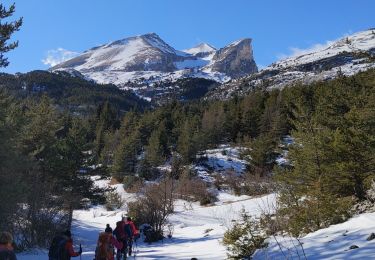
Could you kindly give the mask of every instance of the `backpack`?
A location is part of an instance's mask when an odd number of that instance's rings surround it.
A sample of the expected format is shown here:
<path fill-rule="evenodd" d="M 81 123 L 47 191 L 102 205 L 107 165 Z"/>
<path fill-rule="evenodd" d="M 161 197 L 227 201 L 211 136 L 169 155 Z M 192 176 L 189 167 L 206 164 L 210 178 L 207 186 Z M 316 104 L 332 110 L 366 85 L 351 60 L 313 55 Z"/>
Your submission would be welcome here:
<path fill-rule="evenodd" d="M 50 246 L 48 256 L 49 256 L 49 260 L 63 260 L 68 258 L 68 253 L 65 247 L 68 240 L 65 236 L 60 235 L 54 237 Z"/>
<path fill-rule="evenodd" d="M 125 223 L 123 221 L 119 221 L 116 223 L 116 227 L 114 231 L 113 232 L 113 233 L 116 237 L 117 240 L 120 240 L 126 238 L 126 235 L 124 227 Z"/>
<path fill-rule="evenodd" d="M 105 232 L 103 232 L 99 234 L 99 236 L 96 249 L 95 252 L 95 260 L 104 260 L 113 259 L 114 253 L 114 248 L 110 241 L 111 237 L 111 235 Z"/>
<path fill-rule="evenodd" d="M 127 238 L 132 238 L 133 236 L 133 231 L 131 226 L 130 223 L 126 222 L 128 223 L 125 223 L 124 227 L 124 231 L 126 235 Z"/>

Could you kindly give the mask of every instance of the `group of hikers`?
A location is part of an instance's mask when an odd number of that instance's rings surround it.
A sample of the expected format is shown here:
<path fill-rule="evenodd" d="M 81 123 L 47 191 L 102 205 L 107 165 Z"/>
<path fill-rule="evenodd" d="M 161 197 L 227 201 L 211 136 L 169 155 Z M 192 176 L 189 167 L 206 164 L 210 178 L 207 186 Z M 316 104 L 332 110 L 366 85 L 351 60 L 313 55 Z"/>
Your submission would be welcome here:
<path fill-rule="evenodd" d="M 114 260 L 116 255 L 116 260 L 122 260 L 133 254 L 133 243 L 136 242 L 140 235 L 139 231 L 130 217 L 122 217 L 122 220 L 117 222 L 114 230 L 107 224 L 104 232 L 100 232 L 96 247 L 94 260 Z M 76 257 L 81 255 L 83 251 L 81 244 L 79 247 L 79 251 L 76 252 L 73 247 L 72 235 L 69 229 L 54 237 L 50 246 L 48 255 L 50 260 L 69 260 L 73 257 Z M 8 232 L 0 232 L 0 260 L 17 260 L 16 256 L 13 249 L 13 236 Z M 145 227 L 143 231 L 148 230 L 152 227 Z M 199 260 L 193 257 L 191 260 Z"/>
<path fill-rule="evenodd" d="M 114 260 L 116 255 L 116 260 L 122 260 L 133 254 L 133 244 L 140 236 L 140 234 L 134 223 L 130 217 L 123 217 L 122 220 L 117 222 L 114 230 L 107 224 L 104 232 L 100 232 L 96 247 L 94 260 Z M 71 232 L 68 230 L 54 237 L 51 244 L 49 252 L 49 260 L 69 260 L 73 257 L 81 256 L 82 252 L 81 244 L 78 252 L 74 251 Z"/>

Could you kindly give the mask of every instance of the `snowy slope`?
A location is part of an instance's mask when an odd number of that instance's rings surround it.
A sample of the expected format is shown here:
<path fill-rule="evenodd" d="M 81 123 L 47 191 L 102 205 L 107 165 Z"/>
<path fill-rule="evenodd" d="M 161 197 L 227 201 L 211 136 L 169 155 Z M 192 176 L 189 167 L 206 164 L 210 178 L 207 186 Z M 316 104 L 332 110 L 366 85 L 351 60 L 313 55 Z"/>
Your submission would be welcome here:
<path fill-rule="evenodd" d="M 221 191 L 218 196 L 218 201 L 212 206 L 201 206 L 197 203 L 191 203 L 181 200 L 176 201 L 174 214 L 169 217 L 169 222 L 174 225 L 173 238 L 149 245 L 139 241 L 136 250 L 137 254 L 136 259 L 190 259 L 194 257 L 200 259 L 226 259 L 226 249 L 221 243 L 224 233 L 239 216 L 240 210 L 245 209 L 253 216 L 257 217 L 264 212 L 271 213 L 275 207 L 276 195 L 272 194 L 255 198 L 244 196 L 237 197 Z M 288 237 L 277 236 L 268 239 L 269 247 L 259 250 L 254 254 L 254 259 L 281 259 L 309 259 L 373 259 L 373 253 L 375 249 L 375 240 L 367 241 L 367 237 L 375 230 L 375 213 L 365 213 L 350 219 L 346 222 L 313 232 L 298 240 Z M 83 260 L 93 260 L 94 252 L 98 233 L 103 231 L 107 223 L 113 227 L 126 211 L 126 207 L 115 211 L 106 211 L 102 206 L 84 210 L 74 211 L 73 232 L 76 249 L 81 243 L 85 252 L 81 255 Z M 27 253 L 18 254 L 18 260 L 32 260 L 47 259 L 47 250 L 35 250 Z M 127 201 L 134 199 L 134 195 L 126 193 L 121 185 L 115 185 L 116 190 Z M 95 181 L 100 186 L 108 185 L 108 180 Z M 352 250 L 348 248 L 354 245 L 360 247 Z"/>
<path fill-rule="evenodd" d="M 211 53 L 216 51 L 216 48 L 206 43 L 202 43 L 192 48 L 183 50 L 185 53 L 189 53 L 190 54 L 195 55 L 203 53 Z"/>
<path fill-rule="evenodd" d="M 254 256 L 254 259 L 300 259 L 304 259 L 304 253 L 309 260 L 322 259 L 374 259 L 375 245 L 375 241 L 366 241 L 367 237 L 375 231 L 375 213 L 367 213 L 354 217 L 346 222 L 337 225 L 333 225 L 327 228 L 311 233 L 300 239 L 303 249 L 297 240 L 286 237 L 278 237 L 269 239 L 269 248 L 262 250 L 258 250 Z M 349 247 L 355 245 L 360 248 L 350 250 Z M 280 250 L 281 245 L 282 251 Z"/>
<path fill-rule="evenodd" d="M 255 74 L 238 79 L 233 80 L 221 86 L 210 95 L 211 98 L 222 99 L 226 99 L 236 95 L 244 95 L 253 89 L 261 86 L 265 84 L 270 89 L 283 87 L 294 83 L 298 81 L 306 84 L 320 80 L 329 80 L 335 78 L 339 74 L 343 74 L 349 76 L 375 67 L 375 29 L 368 30 L 356 33 L 335 41 L 328 42 L 328 43 L 312 50 L 300 51 L 300 55 L 287 58 L 274 63 Z"/>
<path fill-rule="evenodd" d="M 362 31 L 335 41 L 328 42 L 328 44 L 324 45 L 317 49 L 311 52 L 306 53 L 299 56 L 295 56 L 284 59 L 269 66 L 264 70 L 270 70 L 273 68 L 283 68 L 292 67 L 296 66 L 310 63 L 335 56 L 345 52 L 366 52 L 375 49 L 375 30 L 371 30 Z"/>
<path fill-rule="evenodd" d="M 136 259 L 189 259 L 193 257 L 200 259 L 226 259 L 226 249 L 221 243 L 223 235 L 226 230 L 231 224 L 233 219 L 238 218 L 239 213 L 243 207 L 254 216 L 258 216 L 266 209 L 271 208 L 275 200 L 275 195 L 269 195 L 257 198 L 253 198 L 246 196 L 237 197 L 226 193 L 219 193 L 219 200 L 214 206 L 206 207 L 180 200 L 176 202 L 174 214 L 170 216 L 169 220 L 174 226 L 174 230 L 172 239 L 166 239 L 163 241 L 149 245 L 140 241 L 137 248 L 137 255 Z M 95 207 L 88 210 L 78 210 L 74 212 L 73 232 L 74 240 L 76 246 L 82 245 L 84 252 L 82 256 L 83 260 L 93 260 L 96 242 L 99 232 L 103 231 L 107 223 L 113 227 L 123 214 L 126 214 L 126 208 L 115 211 L 107 211 L 102 207 Z M 27 253 L 19 254 L 17 259 L 24 260 L 30 260 L 47 259 L 47 252 L 39 250 Z M 132 196 L 124 192 L 119 189 L 117 190 L 125 197 Z"/>

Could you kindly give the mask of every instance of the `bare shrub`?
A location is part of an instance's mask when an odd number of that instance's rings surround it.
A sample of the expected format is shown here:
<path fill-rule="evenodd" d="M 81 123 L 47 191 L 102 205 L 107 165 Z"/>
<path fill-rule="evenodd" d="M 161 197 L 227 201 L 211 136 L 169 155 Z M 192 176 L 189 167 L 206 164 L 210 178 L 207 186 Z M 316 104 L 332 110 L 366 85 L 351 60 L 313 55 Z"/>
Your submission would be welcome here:
<path fill-rule="evenodd" d="M 233 171 L 227 171 L 224 176 L 221 180 L 221 187 L 228 187 L 234 194 L 238 196 L 243 195 L 253 196 L 257 196 L 272 193 L 275 189 L 275 185 L 272 179 L 266 176 L 262 177 L 257 176 L 247 173 L 240 175 Z"/>
<path fill-rule="evenodd" d="M 142 178 L 135 176 L 125 176 L 123 182 L 124 188 L 127 192 L 132 193 L 139 193 L 142 189 L 144 185 L 144 182 Z"/>
<path fill-rule="evenodd" d="M 208 188 L 206 183 L 200 179 L 196 177 L 191 177 L 188 175 L 184 175 L 180 177 L 177 188 L 177 193 L 179 196 L 179 198 L 189 201 L 199 201 L 201 205 L 206 205 L 211 203 L 215 201 L 216 200 L 216 196 L 212 193 L 208 191 Z"/>
<path fill-rule="evenodd" d="M 152 226 L 157 236 L 153 236 L 155 240 L 159 240 L 163 238 L 163 231 L 167 223 L 167 219 L 170 214 L 174 212 L 175 189 L 175 181 L 171 179 L 166 179 L 168 180 L 164 180 L 159 184 L 153 184 L 145 188 L 144 196 L 138 199 L 137 201 L 128 203 L 129 215 L 133 216 L 137 223 L 138 224 L 148 224 Z"/>

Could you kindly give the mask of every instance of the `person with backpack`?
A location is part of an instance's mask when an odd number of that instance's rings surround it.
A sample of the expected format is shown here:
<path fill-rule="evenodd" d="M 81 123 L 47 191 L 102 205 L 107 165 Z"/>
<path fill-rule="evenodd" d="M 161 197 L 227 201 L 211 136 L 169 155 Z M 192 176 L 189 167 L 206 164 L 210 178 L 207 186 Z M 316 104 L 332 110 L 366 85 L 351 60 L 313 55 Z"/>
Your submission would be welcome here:
<path fill-rule="evenodd" d="M 130 226 L 131 232 L 131 236 L 128 241 L 128 246 L 129 256 L 133 255 L 132 254 L 132 252 L 133 242 L 137 240 L 140 236 L 139 229 L 138 231 L 131 217 L 127 217 L 127 221 L 126 223 Z"/>
<path fill-rule="evenodd" d="M 132 235 L 134 240 L 137 240 L 140 236 L 139 230 L 137 229 L 131 217 L 127 217 L 127 222 L 130 226 L 132 231 Z"/>
<path fill-rule="evenodd" d="M 72 256 L 73 257 L 76 257 L 81 255 L 82 253 L 82 249 L 81 245 L 80 248 L 79 252 L 75 252 L 73 247 L 73 243 L 72 236 L 70 230 L 67 230 L 61 234 L 54 237 L 53 239 L 50 247 L 48 257 L 49 255 L 49 260 L 70 260 Z"/>
<path fill-rule="evenodd" d="M 113 229 L 111 228 L 109 224 L 107 224 L 106 227 L 105 232 L 108 233 L 112 234 L 113 233 Z"/>
<path fill-rule="evenodd" d="M 116 227 L 114 231 L 113 229 L 113 235 L 116 237 L 117 241 L 122 243 L 122 248 L 120 249 L 118 248 L 116 253 L 116 257 L 118 260 L 122 258 L 120 257 L 125 254 L 126 254 L 127 242 L 127 240 L 124 225 L 125 227 L 125 223 L 122 219 L 121 221 L 116 222 Z"/>
<path fill-rule="evenodd" d="M 95 252 L 95 260 L 114 260 L 114 253 L 116 247 L 119 250 L 121 250 L 123 246 L 122 242 L 117 241 L 113 236 L 111 233 L 105 232 L 103 232 L 99 234 L 97 245 Z"/>
<path fill-rule="evenodd" d="M 13 244 L 13 239 L 12 235 L 8 232 L 1 232 L 0 235 L 0 260 L 17 260 L 16 256 L 13 249 L 12 242 Z"/>
<path fill-rule="evenodd" d="M 125 217 L 124 216 L 121 221 L 119 221 L 116 223 L 116 227 L 113 233 L 118 241 L 121 242 L 122 242 L 123 246 L 121 250 L 117 250 L 117 259 L 121 259 L 121 256 L 127 254 L 128 244 L 129 246 L 129 240 L 132 239 L 132 231 L 130 225 L 125 221 Z"/>

